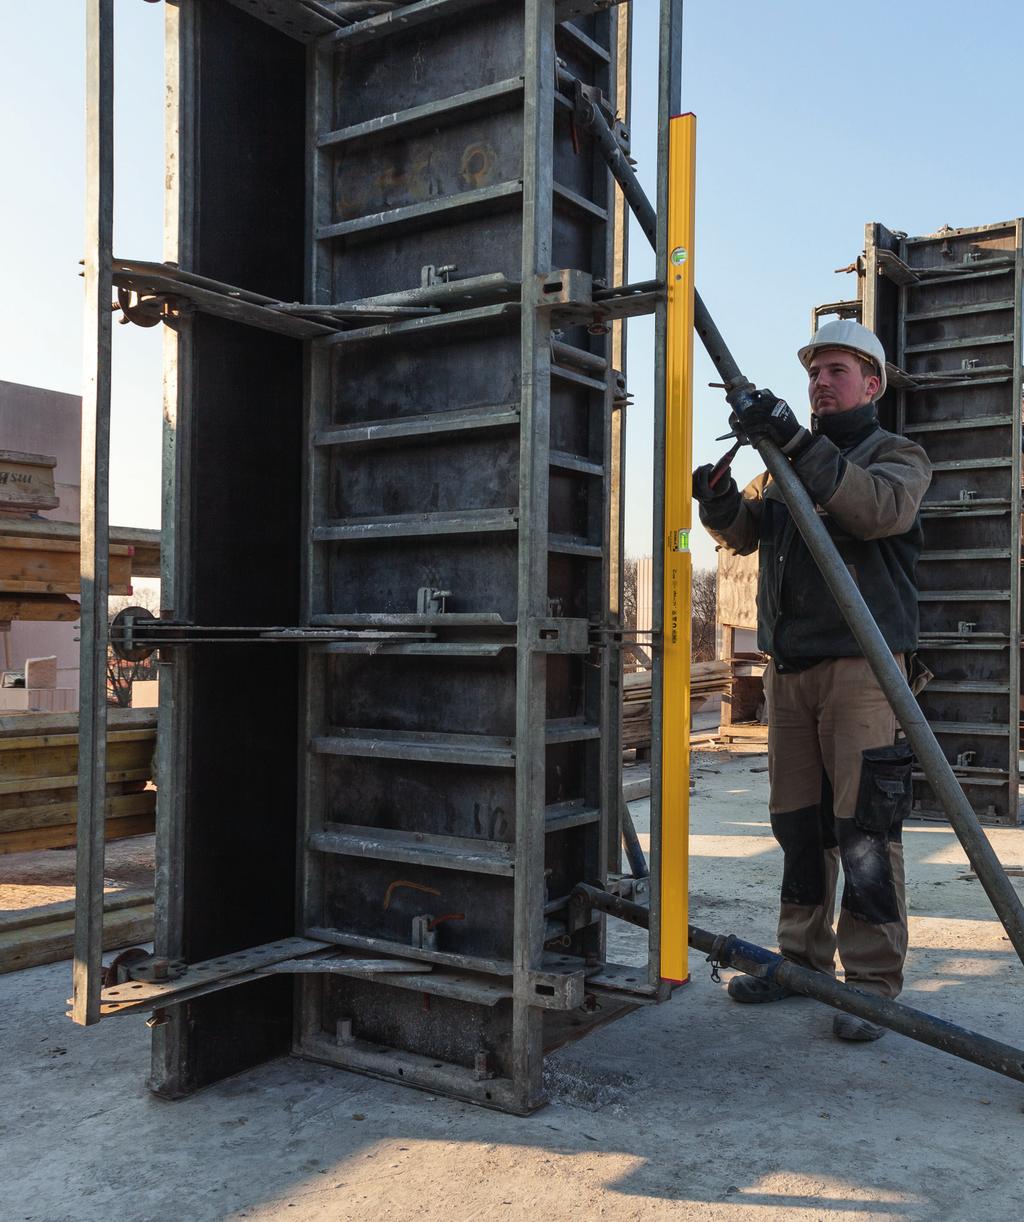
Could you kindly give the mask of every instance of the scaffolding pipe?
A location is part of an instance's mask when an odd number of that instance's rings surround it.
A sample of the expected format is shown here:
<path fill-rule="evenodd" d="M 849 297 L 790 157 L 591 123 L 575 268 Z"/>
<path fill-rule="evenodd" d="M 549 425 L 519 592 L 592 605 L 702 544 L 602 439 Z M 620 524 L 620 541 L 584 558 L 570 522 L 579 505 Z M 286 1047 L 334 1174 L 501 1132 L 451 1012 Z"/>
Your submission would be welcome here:
<path fill-rule="evenodd" d="M 792 517 L 914 751 L 1019 958 L 1024 962 L 1024 908 L 907 682 L 906 676 L 894 657 L 807 492 L 791 464 L 774 443 L 767 438 L 754 446 L 783 496 Z M 619 143 L 597 105 L 585 98 L 577 102 L 577 115 L 593 135 L 650 242 L 656 243 L 656 214 Z M 726 399 L 740 421 L 750 401 L 754 385 L 745 378 L 699 294 L 695 294 L 695 328 L 726 387 Z"/>
<path fill-rule="evenodd" d="M 901 1003 L 872 994 L 787 960 L 781 955 L 731 935 L 718 935 L 690 924 L 688 931 L 689 946 L 706 955 L 713 968 L 728 967 L 783 986 L 795 993 L 803 995 L 1020 1082 L 1024 1082 L 1024 1051 L 941 1019 Z M 593 908 L 644 928 L 649 928 L 650 909 L 583 883 L 575 888 L 569 905 L 578 909 Z"/>

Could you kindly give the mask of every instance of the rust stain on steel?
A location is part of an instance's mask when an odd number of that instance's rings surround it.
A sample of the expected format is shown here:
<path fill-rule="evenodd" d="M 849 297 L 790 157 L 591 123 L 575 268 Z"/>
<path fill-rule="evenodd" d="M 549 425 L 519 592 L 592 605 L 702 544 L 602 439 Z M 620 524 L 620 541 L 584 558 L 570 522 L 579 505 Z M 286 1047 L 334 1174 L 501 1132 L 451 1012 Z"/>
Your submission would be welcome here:
<path fill-rule="evenodd" d="M 497 155 L 493 147 L 485 142 L 477 142 L 465 147 L 460 168 L 460 177 L 469 187 L 483 187 L 488 185 L 494 180 L 497 161 Z"/>

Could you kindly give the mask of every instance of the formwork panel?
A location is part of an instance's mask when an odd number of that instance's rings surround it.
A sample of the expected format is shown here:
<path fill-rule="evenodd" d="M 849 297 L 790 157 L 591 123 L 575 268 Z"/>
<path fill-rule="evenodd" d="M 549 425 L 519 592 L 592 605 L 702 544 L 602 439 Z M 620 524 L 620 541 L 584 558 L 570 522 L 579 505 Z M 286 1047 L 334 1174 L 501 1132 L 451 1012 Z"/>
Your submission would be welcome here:
<path fill-rule="evenodd" d="M 420 834 L 512 843 L 514 828 L 514 779 L 510 770 L 468 765 L 440 775 L 437 766 L 425 761 L 332 757 L 325 760 L 325 820 L 331 822 L 400 830 L 410 810 L 416 810 Z"/>
<path fill-rule="evenodd" d="M 332 241 L 343 248 L 345 257 L 332 265 L 332 300 L 341 302 L 361 299 L 372 295 L 408 290 L 418 283 L 421 268 L 451 260 L 460 277 L 473 277 L 496 272 L 517 281 L 521 274 L 521 223 L 518 212 L 509 212 L 508 203 L 516 194 L 477 201 L 469 209 L 456 210 L 424 231 L 389 225 L 386 233 L 358 232 Z M 465 219 L 465 211 L 474 211 L 473 219 Z M 486 233 L 481 233 L 481 220 L 486 220 Z"/>
<path fill-rule="evenodd" d="M 542 622 L 558 638 L 571 620 L 598 626 L 607 618 L 607 420 L 613 388 L 605 333 L 571 326 L 555 337 L 538 297 L 541 279 L 560 266 L 578 269 L 606 284 L 610 264 L 612 197 L 608 172 L 578 140 L 554 94 L 555 27 L 549 2 L 489 6 L 320 60 L 330 112 L 319 117 L 319 176 L 331 185 L 311 226 L 318 236 L 316 277 L 341 302 L 404 292 L 424 313 L 319 346 L 312 356 L 322 394 L 308 402 L 323 492 L 309 504 L 315 555 L 308 598 L 318 623 L 342 623 L 346 617 L 422 630 L 419 641 L 329 657 L 307 708 L 311 744 L 304 922 L 342 945 L 408 951 L 431 967 L 432 986 L 443 991 L 452 971 L 498 980 L 506 995 L 501 1004 L 448 999 L 450 1022 L 427 1019 L 420 994 L 375 983 L 305 984 L 295 1051 L 388 1076 L 436 1081 L 438 1088 L 495 1102 L 459 1077 L 465 1070 L 504 1082 L 501 1105 L 527 1111 L 541 1100 L 542 1009 L 562 1004 L 560 986 L 535 981 L 557 943 L 565 970 L 583 974 L 600 944 L 599 924 L 567 933 L 563 907 L 577 881 L 604 878 L 606 827 L 619 796 L 609 794 L 601 738 L 612 714 L 604 666 L 593 667 L 583 639 L 568 652 L 543 645 Z M 588 39 L 561 32 L 585 80 L 609 88 L 615 22 L 607 14 L 588 23 Z M 460 300 L 459 283 L 487 277 Z M 330 1042 L 340 1021 L 348 1042 Z"/>
<path fill-rule="evenodd" d="M 273 652 L 241 644 L 228 660 L 217 646 L 199 644 L 164 670 L 174 696 L 161 710 L 161 751 L 186 785 L 159 786 L 158 822 L 175 828 L 176 854 L 158 864 L 156 953 L 193 962 L 293 933 L 295 903 L 295 796 L 299 775 L 295 744 L 300 670 L 294 651 Z M 301 343 L 197 313 L 180 330 L 177 429 L 189 442 L 179 455 L 178 492 L 165 507 L 164 524 L 179 554 L 176 612 L 197 622 L 216 625 L 294 624 L 298 618 L 303 358 Z M 187 270 L 293 300 L 302 294 L 305 193 L 303 183 L 305 56 L 299 44 L 221 0 L 191 0 L 183 33 L 187 71 L 174 83 L 192 151 L 178 236 Z M 159 1093 L 176 1096 L 288 1050 L 291 1031 L 291 990 L 285 981 L 269 980 L 188 1002 L 173 1023 L 174 1055 L 160 1055 L 165 1033 L 156 1038 L 152 1085 Z M 178 706 L 184 715 L 171 726 L 167 712 Z"/>
<path fill-rule="evenodd" d="M 386 550 L 361 543 L 328 545 L 325 549 L 331 573 L 330 601 L 321 604 L 327 614 L 360 614 L 415 613 L 417 589 L 429 587 L 457 591 L 459 614 L 492 614 L 507 623 L 515 623 L 517 592 L 517 542 L 511 530 L 506 538 L 496 533 L 472 537 L 454 537 L 443 545 L 435 538 L 389 538 Z"/>
<path fill-rule="evenodd" d="M 894 427 L 925 447 L 933 464 L 933 478 L 923 506 L 924 548 L 918 567 L 921 621 L 921 657 L 937 677 L 918 697 L 938 739 L 980 815 L 1003 822 L 1017 822 L 1019 807 L 1021 416 L 1021 221 L 908 237 L 869 225 L 864 268 L 893 278 L 886 293 L 864 286 L 864 322 L 890 341 L 889 356 L 902 376 L 893 383 Z M 915 781 L 915 807 L 922 813 L 938 813 L 937 804 L 923 776 Z"/>

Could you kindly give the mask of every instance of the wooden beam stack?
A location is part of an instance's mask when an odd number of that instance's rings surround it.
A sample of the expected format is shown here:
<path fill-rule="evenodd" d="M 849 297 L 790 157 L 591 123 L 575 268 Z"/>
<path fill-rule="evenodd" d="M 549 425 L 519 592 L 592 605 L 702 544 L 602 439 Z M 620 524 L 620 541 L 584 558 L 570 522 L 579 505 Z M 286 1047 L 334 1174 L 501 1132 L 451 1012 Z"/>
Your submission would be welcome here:
<path fill-rule="evenodd" d="M 649 753 L 652 733 L 651 726 L 651 671 L 640 671 L 623 675 L 623 700 L 622 745 L 624 750 L 635 749 L 641 758 Z M 729 662 L 711 661 L 691 664 L 691 710 L 696 711 L 711 695 L 727 693 L 731 677 L 731 668 Z"/>
<path fill-rule="evenodd" d="M 70 846 L 76 843 L 78 743 L 78 714 L 22 714 L 0 718 L 0 854 Z M 151 787 L 156 736 L 156 710 L 109 710 L 107 773 L 107 840 L 154 831 L 156 790 Z"/>
<path fill-rule="evenodd" d="M 67 959 L 73 954 L 75 901 L 71 900 L 49 905 L 0 913 L 0 974 Z M 103 945 L 105 950 L 149 942 L 153 937 L 154 905 L 152 887 L 108 893 L 104 898 L 104 926 Z"/>
<path fill-rule="evenodd" d="M 80 529 L 78 524 L 37 519 L 8 518 L 0 515 L 0 623 L 18 620 L 43 621 L 73 621 L 79 618 L 79 604 L 68 596 L 80 592 Z M 160 577 L 159 531 L 112 526 L 110 530 L 109 583 L 111 595 L 130 595 L 133 577 Z"/>

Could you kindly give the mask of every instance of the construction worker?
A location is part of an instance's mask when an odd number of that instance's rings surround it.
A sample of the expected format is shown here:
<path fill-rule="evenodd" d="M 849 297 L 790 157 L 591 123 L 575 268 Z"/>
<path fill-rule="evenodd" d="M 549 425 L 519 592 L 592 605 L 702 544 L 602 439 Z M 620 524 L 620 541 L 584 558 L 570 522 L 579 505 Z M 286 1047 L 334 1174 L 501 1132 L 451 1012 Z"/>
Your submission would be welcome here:
<path fill-rule="evenodd" d="M 895 717 L 772 480 L 764 473 L 740 492 L 731 475 L 710 486 L 711 464 L 694 471 L 693 490 L 703 523 L 719 544 L 740 555 L 759 550 L 758 647 L 771 658 L 766 669 L 771 826 L 784 854 L 778 934 L 781 954 L 800 965 L 834 975 L 837 948 L 848 983 L 890 999 L 901 992 L 907 937 L 901 828 L 911 801 L 911 754 L 904 742 L 897 743 Z M 842 319 L 823 326 L 797 354 L 809 377 L 811 428 L 803 427 L 789 405 L 761 389 L 736 426 L 752 443 L 768 437 L 780 447 L 811 496 L 894 656 L 906 666 L 917 645 L 918 615 L 915 570 L 922 543 L 919 508 L 932 476 L 930 462 L 921 447 L 880 427 L 875 404 L 886 389 L 885 353 L 877 336 L 858 323 Z M 729 996 L 741 1003 L 773 1002 L 792 994 L 776 982 L 738 975 L 729 982 Z M 844 1040 L 875 1040 L 885 1030 L 853 1015 L 837 1013 L 833 1033 Z M 838 925 L 832 928 L 839 861 L 845 880 Z"/>

